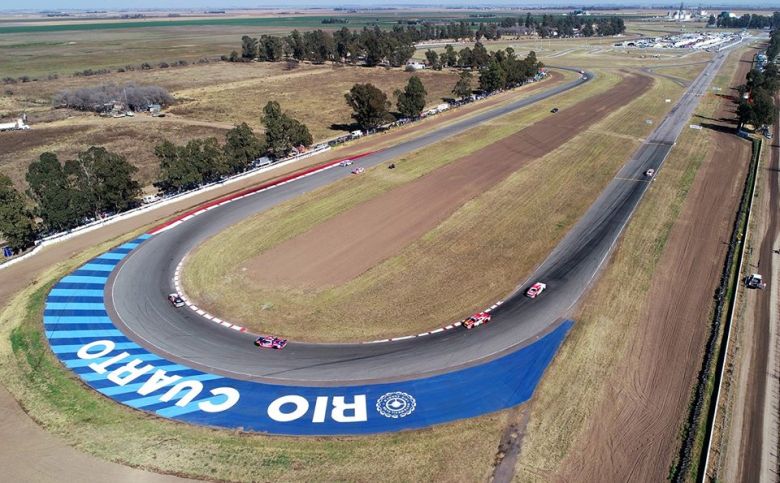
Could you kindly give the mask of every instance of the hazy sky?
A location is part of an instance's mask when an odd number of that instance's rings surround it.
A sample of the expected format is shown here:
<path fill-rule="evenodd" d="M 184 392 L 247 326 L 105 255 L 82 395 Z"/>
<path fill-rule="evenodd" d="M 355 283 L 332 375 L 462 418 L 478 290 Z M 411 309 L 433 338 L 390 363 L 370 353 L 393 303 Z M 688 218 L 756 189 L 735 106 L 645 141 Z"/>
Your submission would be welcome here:
<path fill-rule="evenodd" d="M 258 0 L 27 0 L 23 2 L 14 2 L 10 0 L 0 0 L 0 10 L 22 9 L 27 10 L 54 9 L 152 9 L 179 8 L 183 9 L 224 8 L 266 8 L 273 7 L 280 8 L 329 7 L 341 6 L 348 7 L 360 6 L 364 7 L 377 6 L 422 6 L 423 2 L 405 1 L 391 2 L 377 0 L 349 1 L 342 2 L 331 0 L 278 0 L 274 1 Z M 424 2 L 424 6 L 463 6 L 474 7 L 485 6 L 534 7 L 545 6 L 558 7 L 562 6 L 625 5 L 651 7 L 660 7 L 679 4 L 673 0 L 600 0 L 579 2 L 575 0 L 495 0 L 491 1 L 481 0 L 472 1 L 466 0 L 439 0 L 439 1 Z M 757 7 L 768 8 L 780 7 L 780 0 L 717 0 L 715 1 L 688 1 L 684 4 L 694 7 L 700 5 L 705 9 L 708 5 L 727 6 L 735 8 Z"/>

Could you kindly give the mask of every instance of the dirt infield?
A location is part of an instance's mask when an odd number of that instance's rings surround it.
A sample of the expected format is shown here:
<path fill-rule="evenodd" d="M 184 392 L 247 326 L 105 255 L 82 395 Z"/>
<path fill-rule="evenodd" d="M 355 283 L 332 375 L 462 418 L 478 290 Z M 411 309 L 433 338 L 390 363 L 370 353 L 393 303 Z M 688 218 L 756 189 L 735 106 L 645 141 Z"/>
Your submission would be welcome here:
<path fill-rule="evenodd" d="M 562 479 L 584 481 L 664 481 L 677 448 L 677 436 L 690 396 L 690 389 L 701 363 L 701 355 L 711 312 L 713 291 L 717 285 L 727 247 L 725 243 L 732 225 L 750 155 L 750 144 L 734 135 L 734 124 L 714 120 L 710 153 L 701 166 L 679 217 L 674 225 L 647 294 L 648 301 L 636 333 L 628 343 L 625 357 L 609 378 L 605 392 L 599 396 L 600 403 L 586 430 L 579 439 L 580 443 L 562 467 Z M 726 99 L 716 117 L 732 118 L 731 103 Z M 739 84 L 747 71 L 741 63 L 731 85 Z"/>
<path fill-rule="evenodd" d="M 361 274 L 383 260 L 390 257 L 450 216 L 463 203 L 487 190 L 527 163 L 552 151 L 609 114 L 639 96 L 651 86 L 652 79 L 642 75 L 630 74 L 610 91 L 588 99 L 548 117 L 496 143 L 446 165 L 429 174 L 359 205 L 263 253 L 247 263 L 249 277 L 261 283 L 291 286 L 318 287 L 342 284 Z"/>
<path fill-rule="evenodd" d="M 0 271 L 0 305 L 5 306 L 14 294 L 36 279 L 46 269 L 87 249 L 217 197 L 255 185 L 263 181 L 276 178 L 305 167 L 341 157 L 347 157 L 372 149 L 378 149 L 405 139 L 423 134 L 427 131 L 511 101 L 532 91 L 551 88 L 568 78 L 554 70 L 548 80 L 503 93 L 481 102 L 473 103 L 428 119 L 417 125 L 366 138 L 339 149 L 267 173 L 259 174 L 236 184 L 202 194 L 137 217 L 122 221 L 45 248 L 34 257 Z M 11 481 L 60 481 L 66 479 L 86 482 L 111 480 L 119 482 L 184 481 L 171 476 L 159 475 L 108 462 L 84 453 L 67 445 L 64 441 L 40 428 L 31 420 L 5 388 L 0 388 L 0 435 L 0 467 L 6 469 L 4 475 Z"/>

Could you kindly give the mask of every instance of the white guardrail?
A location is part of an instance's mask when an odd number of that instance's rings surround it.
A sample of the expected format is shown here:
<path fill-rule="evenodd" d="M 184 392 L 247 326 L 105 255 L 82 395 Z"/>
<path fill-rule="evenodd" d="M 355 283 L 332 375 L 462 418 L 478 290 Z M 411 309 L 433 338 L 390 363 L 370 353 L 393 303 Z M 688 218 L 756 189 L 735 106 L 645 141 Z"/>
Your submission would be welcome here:
<path fill-rule="evenodd" d="M 271 170 L 308 157 L 328 151 L 332 148 L 327 143 L 331 140 L 326 140 L 316 148 L 306 153 L 284 159 L 268 166 L 258 167 L 218 182 L 208 184 L 193 190 L 165 198 L 161 200 L 84 225 L 69 231 L 48 236 L 36 242 L 36 247 L 31 251 L 21 256 L 12 259 L 6 262 L 0 263 L 0 270 L 33 256 L 45 246 L 60 242 L 81 234 L 98 229 L 106 225 L 150 211 L 174 202 L 247 178 L 259 173 Z M 500 92 L 496 91 L 485 96 L 490 97 Z M 528 82 L 532 83 L 542 79 L 535 79 Z"/>
<path fill-rule="evenodd" d="M 49 236 L 37 241 L 34 249 L 23 255 L 0 264 L 0 270 L 8 267 L 34 256 L 38 252 L 45 247 L 103 227 L 114 223 L 146 213 L 170 204 L 234 183 L 261 173 L 267 172 L 306 158 L 329 151 L 332 147 L 325 145 L 299 155 L 289 157 L 267 166 L 258 167 L 220 181 L 208 184 L 195 189 L 171 196 L 97 221 L 79 227 L 69 231 Z"/>
<path fill-rule="evenodd" d="M 751 190 L 752 194 L 748 208 L 744 237 L 739 256 L 739 260 L 737 272 L 737 281 L 734 292 L 730 301 L 731 307 L 729 319 L 727 324 L 724 329 L 725 344 L 722 349 L 724 354 L 721 365 L 717 370 L 720 374 L 714 408 L 713 417 L 709 427 L 706 448 L 703 448 L 706 452 L 705 462 L 698 481 L 706 481 L 708 469 L 711 463 L 712 443 L 712 437 L 717 421 L 723 387 L 724 373 L 726 365 L 729 360 L 729 353 L 731 334 L 736 306 L 737 300 L 743 286 L 743 282 L 742 273 L 745 254 L 745 250 L 751 237 L 750 223 L 753 211 L 753 202 L 755 198 L 756 188 L 758 181 L 761 163 L 761 152 L 759 151 L 755 169 L 755 174 Z"/>

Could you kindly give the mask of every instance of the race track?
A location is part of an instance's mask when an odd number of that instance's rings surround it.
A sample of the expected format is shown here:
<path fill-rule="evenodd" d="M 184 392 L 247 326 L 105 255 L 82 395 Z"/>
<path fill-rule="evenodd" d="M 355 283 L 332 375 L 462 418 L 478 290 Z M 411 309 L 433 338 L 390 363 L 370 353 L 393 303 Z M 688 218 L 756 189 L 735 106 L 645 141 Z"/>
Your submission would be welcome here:
<path fill-rule="evenodd" d="M 174 309 L 164 296 L 174 290 L 173 276 L 181 260 L 203 240 L 258 212 L 349 175 L 349 169 L 329 168 L 217 206 L 177 223 L 116 253 L 116 267 L 99 279 L 100 271 L 83 268 L 72 275 L 97 278 L 104 285 L 106 317 L 134 342 L 121 343 L 142 348 L 179 366 L 242 381 L 254 381 L 268 393 L 268 387 L 313 388 L 333 388 L 345 393 L 377 391 L 375 399 L 380 414 L 381 391 L 390 390 L 388 383 L 411 384 L 421 380 L 436 381 L 437 386 L 414 386 L 421 393 L 440 391 L 435 400 L 443 401 L 441 393 L 455 387 L 450 374 L 465 374 L 519 353 L 533 354 L 541 344 L 547 348 L 530 365 L 549 360 L 571 322 L 563 323 L 570 310 L 593 281 L 652 180 L 643 175 L 648 168 L 659 169 L 710 81 L 727 56 L 721 51 L 684 93 L 683 97 L 605 189 L 603 193 L 528 280 L 495 309 L 491 324 L 471 331 L 455 329 L 402 340 L 367 344 L 305 344 L 292 341 L 283 351 L 259 350 L 252 345 L 253 336 L 220 326 L 188 309 Z M 455 124 L 416 139 L 358 159 L 354 164 L 368 168 L 462 131 L 478 123 L 571 88 L 584 81 L 580 80 Z M 530 281 L 547 282 L 547 291 L 535 301 L 522 295 Z M 47 312 L 52 327 L 71 315 L 74 305 L 52 310 L 47 302 Z M 279 430 L 291 434 L 344 434 L 321 429 Z M 453 408 L 450 419 L 468 416 L 471 405 Z M 542 372 L 535 373 L 523 388 L 534 388 Z M 354 433 L 389 430 L 382 425 Z M 76 338 L 67 350 L 75 350 L 83 340 Z M 516 404 L 523 399 L 508 397 L 505 404 Z M 103 317 L 101 313 L 88 314 L 84 303 L 83 316 Z M 512 385 L 513 396 L 525 392 Z M 447 321 L 431 321 L 432 328 Z M 418 427 L 410 418 L 408 427 Z M 264 425 L 259 430 L 275 431 Z M 219 424 L 207 419 L 204 424 Z"/>

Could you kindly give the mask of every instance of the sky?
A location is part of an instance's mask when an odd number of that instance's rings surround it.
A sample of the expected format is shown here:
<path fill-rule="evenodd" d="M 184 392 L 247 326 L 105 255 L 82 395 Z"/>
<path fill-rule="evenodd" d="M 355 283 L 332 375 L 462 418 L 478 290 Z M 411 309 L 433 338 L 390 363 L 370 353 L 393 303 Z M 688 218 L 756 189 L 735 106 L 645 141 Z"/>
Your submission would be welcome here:
<path fill-rule="evenodd" d="M 85 9 L 113 10 L 124 9 L 209 9 L 232 8 L 280 8 L 284 9 L 314 7 L 367 7 L 414 6 L 445 7 L 449 6 L 468 7 L 492 6 L 503 7 L 522 7 L 605 6 L 616 5 L 650 7 L 663 7 L 679 4 L 673 0 L 594 0 L 582 2 L 572 0 L 431 0 L 420 2 L 409 0 L 384 1 L 380 0 L 239 0 L 28 0 L 18 3 L 11 0 L 0 0 L 0 10 L 22 9 L 27 10 L 56 10 Z M 700 5 L 705 9 L 709 6 L 727 6 L 733 8 L 746 7 L 780 8 L 780 0 L 711 0 L 707 1 L 684 2 L 694 8 Z"/>

